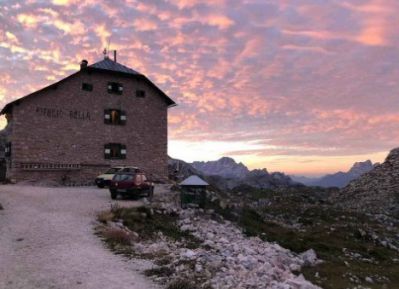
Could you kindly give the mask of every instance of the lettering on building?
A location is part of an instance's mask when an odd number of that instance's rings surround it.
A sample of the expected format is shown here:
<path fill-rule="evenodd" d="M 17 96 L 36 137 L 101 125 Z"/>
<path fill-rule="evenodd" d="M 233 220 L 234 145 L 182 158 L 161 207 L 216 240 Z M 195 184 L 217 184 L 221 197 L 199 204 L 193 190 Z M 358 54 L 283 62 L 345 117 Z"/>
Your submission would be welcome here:
<path fill-rule="evenodd" d="M 37 114 L 44 117 L 51 118 L 59 119 L 66 118 L 80 120 L 91 120 L 91 116 L 89 111 L 71 110 L 65 110 L 52 108 L 42 107 L 36 107 L 36 114 Z"/>

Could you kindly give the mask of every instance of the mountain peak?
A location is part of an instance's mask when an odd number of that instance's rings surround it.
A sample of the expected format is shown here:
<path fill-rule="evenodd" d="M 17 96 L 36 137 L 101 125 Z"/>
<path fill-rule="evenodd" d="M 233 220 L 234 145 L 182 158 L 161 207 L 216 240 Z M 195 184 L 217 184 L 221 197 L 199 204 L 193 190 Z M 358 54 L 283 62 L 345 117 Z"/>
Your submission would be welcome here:
<path fill-rule="evenodd" d="M 369 160 L 367 160 L 363 162 L 356 162 L 348 172 L 348 173 L 353 175 L 353 176 L 357 177 L 373 169 L 373 163 Z"/>
<path fill-rule="evenodd" d="M 229 157 L 222 157 L 218 160 L 216 161 L 219 162 L 227 164 L 237 164 L 237 163 L 233 158 Z"/>
<path fill-rule="evenodd" d="M 214 161 L 202 162 L 193 162 L 191 165 L 196 169 L 206 175 L 216 175 L 221 176 L 227 178 L 238 178 L 240 179 L 245 177 L 249 171 L 247 167 L 241 163 L 237 163 L 233 158 L 227 157 L 223 157 L 218 160 Z"/>

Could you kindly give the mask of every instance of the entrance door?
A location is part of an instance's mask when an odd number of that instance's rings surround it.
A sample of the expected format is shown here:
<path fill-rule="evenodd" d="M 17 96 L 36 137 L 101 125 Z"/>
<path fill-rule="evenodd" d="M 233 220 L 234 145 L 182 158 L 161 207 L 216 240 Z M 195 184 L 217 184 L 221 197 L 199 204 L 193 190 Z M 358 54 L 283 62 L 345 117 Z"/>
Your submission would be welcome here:
<path fill-rule="evenodd" d="M 5 159 L 1 159 L 0 162 L 0 182 L 4 182 L 6 179 L 6 161 Z"/>

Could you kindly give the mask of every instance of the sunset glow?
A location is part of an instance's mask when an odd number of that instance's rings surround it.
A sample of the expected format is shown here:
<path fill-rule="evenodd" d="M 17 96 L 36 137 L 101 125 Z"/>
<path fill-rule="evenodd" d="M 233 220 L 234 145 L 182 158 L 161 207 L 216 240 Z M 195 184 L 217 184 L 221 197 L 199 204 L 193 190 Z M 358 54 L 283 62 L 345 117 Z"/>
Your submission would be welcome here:
<path fill-rule="evenodd" d="M 80 60 L 87 59 L 90 64 L 101 59 L 104 47 L 118 50 L 118 61 L 148 76 L 179 105 L 169 110 L 169 155 L 188 161 L 217 159 L 223 156 L 230 156 L 252 168 L 266 168 L 270 171 L 282 171 L 292 174 L 316 175 L 348 169 L 353 162 L 369 159 L 380 163 L 391 148 L 399 147 L 399 2 L 395 0 L 330 0 L 322 1 L 300 0 L 273 1 L 265 0 L 225 0 L 209 1 L 187 0 L 117 0 L 113 1 L 73 0 L 3 0 L 0 7 L 0 101 L 2 106 L 11 101 L 50 84 L 78 70 Z M 4 126 L 5 121 L 2 117 L 0 124 Z"/>

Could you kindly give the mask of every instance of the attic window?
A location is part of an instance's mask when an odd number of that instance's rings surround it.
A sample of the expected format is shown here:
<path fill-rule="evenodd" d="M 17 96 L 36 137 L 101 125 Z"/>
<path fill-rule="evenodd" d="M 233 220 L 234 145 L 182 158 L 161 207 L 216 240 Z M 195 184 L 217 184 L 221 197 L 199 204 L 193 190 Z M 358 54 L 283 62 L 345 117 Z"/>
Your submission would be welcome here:
<path fill-rule="evenodd" d="M 146 94 L 147 93 L 143 90 L 137 90 L 136 93 L 136 97 L 141 98 L 145 98 Z"/>
<path fill-rule="evenodd" d="M 123 111 L 115 109 L 107 109 L 105 110 L 104 111 L 104 123 L 107 124 L 118 125 L 122 125 L 126 124 L 126 115 L 125 111 Z"/>
<path fill-rule="evenodd" d="M 122 94 L 123 90 L 123 85 L 119 83 L 113 82 L 108 82 L 108 86 L 107 87 L 108 93 L 118 94 Z"/>
<path fill-rule="evenodd" d="M 104 145 L 104 158 L 107 159 L 126 159 L 126 146 L 122 144 L 116 143 L 110 143 Z"/>
<path fill-rule="evenodd" d="M 88 83 L 82 83 L 82 90 L 87 91 L 92 91 L 93 89 L 93 85 Z"/>

